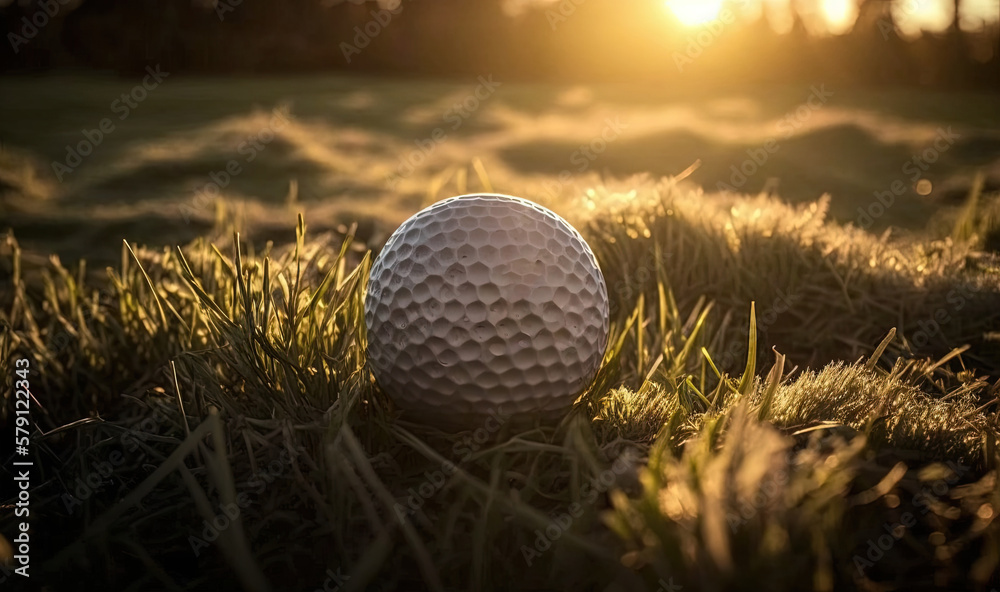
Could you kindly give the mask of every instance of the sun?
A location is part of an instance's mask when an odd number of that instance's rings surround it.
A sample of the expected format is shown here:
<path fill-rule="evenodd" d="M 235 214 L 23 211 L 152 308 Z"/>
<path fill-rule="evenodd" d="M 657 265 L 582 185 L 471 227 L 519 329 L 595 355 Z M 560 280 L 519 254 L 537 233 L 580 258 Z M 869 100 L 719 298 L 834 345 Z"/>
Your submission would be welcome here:
<path fill-rule="evenodd" d="M 681 23 L 687 26 L 696 26 L 710 22 L 718 17 L 723 4 L 724 0 L 665 0 L 665 5 Z"/>

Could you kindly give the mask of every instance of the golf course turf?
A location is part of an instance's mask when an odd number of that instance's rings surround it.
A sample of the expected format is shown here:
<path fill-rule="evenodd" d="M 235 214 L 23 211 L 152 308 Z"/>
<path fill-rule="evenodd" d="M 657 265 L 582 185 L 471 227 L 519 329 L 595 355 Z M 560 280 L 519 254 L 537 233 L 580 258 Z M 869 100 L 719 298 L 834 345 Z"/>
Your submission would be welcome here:
<path fill-rule="evenodd" d="M 477 161 L 444 173 L 403 176 L 391 207 L 366 198 L 360 183 L 344 190 L 353 197 L 324 211 L 318 192 L 334 192 L 352 164 L 307 142 L 293 106 L 288 126 L 261 155 L 264 169 L 246 168 L 280 199 L 261 205 L 227 192 L 180 225 L 181 207 L 197 194 L 172 190 L 171 170 L 126 166 L 96 165 L 66 189 L 32 168 L 42 156 L 10 152 L 5 182 L 12 193 L 39 192 L 38 203 L 7 207 L 11 230 L 0 245 L 0 363 L 9 377 L 18 358 L 31 361 L 33 487 L 31 491 L 32 576 L 58 589 L 145 590 L 931 590 L 991 590 L 1000 563 L 998 409 L 1000 390 L 1000 257 L 989 249 L 997 197 L 981 183 L 936 226 L 914 228 L 926 203 L 902 216 L 907 232 L 859 229 L 830 196 L 784 201 L 775 194 L 703 191 L 690 184 L 691 170 L 661 177 L 577 178 L 550 194 L 528 190 L 556 176 L 509 176 Z M 502 404 L 484 425 L 454 434 L 403 421 L 366 368 L 363 297 L 373 256 L 397 223 L 428 201 L 474 191 L 497 191 L 537 200 L 571 221 L 592 247 L 606 278 L 611 306 L 611 339 L 598 376 L 560 424 L 524 426 L 505 424 Z M 99 264 L 77 263 L 70 243 L 44 231 L 94 213 L 94 241 L 122 241 L 116 259 L 100 250 Z M 121 176 L 141 174 L 153 185 L 133 202 L 124 197 L 105 215 L 80 200 L 63 211 L 42 211 L 42 201 L 127 193 Z M 302 168 L 314 201 L 302 205 L 276 175 L 278 155 L 339 171 L 326 177 Z M 222 116 L 182 132 L 219 139 L 267 123 L 273 112 L 249 109 L 253 125 Z M 384 153 L 358 175 L 371 190 L 397 157 Z M 153 159 L 190 144 L 176 137 L 135 157 Z M 17 527 L 13 515 L 3 514 L 0 529 L 10 541 Z M 249 233 L 225 215 L 245 206 Z M 196 176 L 225 169 L 227 160 L 214 157 Z M 375 145 L 348 133 L 337 141 Z M 146 240 L 133 218 L 154 229 Z"/>

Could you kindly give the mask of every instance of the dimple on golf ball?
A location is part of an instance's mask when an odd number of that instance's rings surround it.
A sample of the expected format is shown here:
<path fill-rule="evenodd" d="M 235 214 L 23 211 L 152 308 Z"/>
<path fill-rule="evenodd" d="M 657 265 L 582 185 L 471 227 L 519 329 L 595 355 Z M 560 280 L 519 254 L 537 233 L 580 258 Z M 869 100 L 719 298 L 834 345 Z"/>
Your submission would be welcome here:
<path fill-rule="evenodd" d="M 445 199 L 415 214 L 393 233 L 372 266 L 364 305 L 368 363 L 379 385 L 407 415 L 430 423 L 467 424 L 487 415 L 552 417 L 565 413 L 594 377 L 600 365 L 609 335 L 609 305 L 604 277 L 591 250 L 580 234 L 557 214 L 528 200 L 497 194 L 476 194 Z"/>

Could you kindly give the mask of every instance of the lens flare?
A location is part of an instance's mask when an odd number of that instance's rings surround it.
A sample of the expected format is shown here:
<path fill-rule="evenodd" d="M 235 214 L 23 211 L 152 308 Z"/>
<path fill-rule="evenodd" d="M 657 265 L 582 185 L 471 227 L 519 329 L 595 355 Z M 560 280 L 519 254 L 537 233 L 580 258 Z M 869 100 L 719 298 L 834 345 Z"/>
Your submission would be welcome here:
<path fill-rule="evenodd" d="M 665 5 L 681 23 L 687 26 L 696 26 L 710 22 L 718 17 L 723 4 L 724 0 L 666 0 Z"/>
<path fill-rule="evenodd" d="M 823 0 L 821 7 L 821 11 L 824 19 L 830 31 L 834 33 L 842 33 L 851 27 L 857 17 L 857 3 L 853 0 Z"/>

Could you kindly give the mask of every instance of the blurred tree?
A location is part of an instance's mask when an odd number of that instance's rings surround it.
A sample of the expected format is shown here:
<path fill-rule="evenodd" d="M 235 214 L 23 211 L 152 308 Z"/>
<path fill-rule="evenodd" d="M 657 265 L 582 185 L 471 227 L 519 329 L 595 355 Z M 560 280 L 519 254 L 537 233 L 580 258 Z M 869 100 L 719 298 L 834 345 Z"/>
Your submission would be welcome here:
<path fill-rule="evenodd" d="M 754 22 L 716 20 L 701 27 L 684 27 L 671 18 L 662 0 L 351 0 L 70 0 L 53 16 L 38 15 L 38 0 L 0 0 L 0 26 L 10 35 L 20 33 L 31 19 L 47 22 L 28 42 L 0 55 L 0 70 L 39 69 L 84 66 L 133 74 L 156 62 L 172 71 L 251 72 L 342 70 L 470 77 L 490 72 L 507 80 L 634 80 L 688 84 L 710 82 L 733 85 L 764 81 L 830 80 L 840 83 L 882 83 L 950 86 L 978 84 L 1000 88 L 1000 24 L 989 26 L 986 32 L 963 30 L 957 16 L 944 35 L 927 35 L 915 40 L 899 36 L 890 8 L 917 0 L 858 0 L 858 18 L 845 35 L 815 38 L 797 10 L 792 12 L 791 31 L 777 35 L 761 12 Z M 691 54 L 692 65 L 679 72 L 674 53 Z M 950 0 L 957 14 L 973 3 Z M 815 0 L 808 0 L 815 14 L 822 5 Z M 742 0 L 725 0 L 724 7 L 740 5 Z M 393 9 L 391 20 L 379 10 Z"/>

